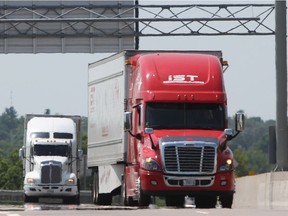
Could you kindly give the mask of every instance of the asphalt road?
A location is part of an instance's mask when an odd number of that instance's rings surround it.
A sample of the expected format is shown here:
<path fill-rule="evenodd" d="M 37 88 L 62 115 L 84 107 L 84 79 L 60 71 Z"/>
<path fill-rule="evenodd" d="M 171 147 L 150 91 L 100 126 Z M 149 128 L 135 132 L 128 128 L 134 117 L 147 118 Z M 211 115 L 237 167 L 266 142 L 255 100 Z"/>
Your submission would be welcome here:
<path fill-rule="evenodd" d="M 151 206 L 149 208 L 141 209 L 135 207 L 105 206 L 98 206 L 91 204 L 71 205 L 33 204 L 26 204 L 23 206 L 0 206 L 0 216 L 31 216 L 35 215 L 40 216 L 45 216 L 49 215 L 54 216 L 82 216 L 90 215 L 105 216 L 149 216 L 153 215 L 162 216 L 186 216 L 190 215 L 197 216 L 245 216 L 288 216 L 288 207 L 285 209 L 236 209 L 223 209 L 219 208 L 211 209 L 197 209 L 192 207 L 186 208 L 182 208 L 176 209 L 163 207 Z"/>

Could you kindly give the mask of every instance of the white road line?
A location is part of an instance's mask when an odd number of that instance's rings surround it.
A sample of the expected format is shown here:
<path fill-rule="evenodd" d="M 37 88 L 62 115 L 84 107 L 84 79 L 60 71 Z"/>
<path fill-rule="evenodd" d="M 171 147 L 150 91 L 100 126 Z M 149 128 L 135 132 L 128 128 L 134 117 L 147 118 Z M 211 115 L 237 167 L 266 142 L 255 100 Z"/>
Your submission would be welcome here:
<path fill-rule="evenodd" d="M 196 211 L 196 213 L 201 214 L 209 214 L 209 212 L 201 211 Z"/>

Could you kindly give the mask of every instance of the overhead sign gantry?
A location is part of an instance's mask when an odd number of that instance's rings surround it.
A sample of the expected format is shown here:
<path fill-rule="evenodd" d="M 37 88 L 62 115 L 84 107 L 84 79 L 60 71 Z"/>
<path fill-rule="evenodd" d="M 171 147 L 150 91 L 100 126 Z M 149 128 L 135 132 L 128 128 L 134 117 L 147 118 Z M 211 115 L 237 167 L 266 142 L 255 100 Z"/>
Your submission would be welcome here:
<path fill-rule="evenodd" d="M 143 5 L 136 1 L 16 1 L 0 1 L 0 53 L 87 53 L 116 52 L 125 49 L 137 49 L 139 45 L 139 38 L 151 36 L 208 36 L 231 35 L 271 35 L 275 33 L 269 20 L 273 19 L 274 5 L 270 4 L 230 4 L 212 5 L 204 4 L 168 5 L 166 3 L 155 5 L 147 4 Z"/>

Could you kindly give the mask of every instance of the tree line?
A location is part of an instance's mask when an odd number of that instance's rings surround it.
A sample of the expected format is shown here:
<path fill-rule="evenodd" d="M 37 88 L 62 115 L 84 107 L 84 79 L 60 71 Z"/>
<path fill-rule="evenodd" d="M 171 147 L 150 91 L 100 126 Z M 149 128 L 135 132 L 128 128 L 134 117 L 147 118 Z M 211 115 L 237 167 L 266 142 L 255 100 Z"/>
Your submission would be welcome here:
<path fill-rule="evenodd" d="M 275 126 L 275 120 L 264 121 L 259 117 L 247 117 L 245 120 L 245 130 L 228 144 L 234 153 L 235 162 L 237 166 L 235 170 L 237 176 L 245 176 L 253 173 L 258 174 L 271 171 L 273 167 L 269 162 L 268 156 L 269 138 L 269 126 Z M 13 190 L 21 190 L 23 186 L 23 175 L 22 162 L 19 158 L 18 153 L 19 148 L 21 148 L 23 144 L 24 128 L 24 116 L 18 116 L 17 112 L 14 107 L 10 107 L 5 109 L 5 110 L 0 117 L 0 189 Z M 82 146 L 85 155 L 87 152 L 87 117 L 82 117 Z M 229 122 L 230 128 L 233 128 L 233 118 L 229 117 Z M 49 110 L 47 110 L 43 113 L 49 114 Z M 85 184 L 89 188 L 89 183 Z"/>

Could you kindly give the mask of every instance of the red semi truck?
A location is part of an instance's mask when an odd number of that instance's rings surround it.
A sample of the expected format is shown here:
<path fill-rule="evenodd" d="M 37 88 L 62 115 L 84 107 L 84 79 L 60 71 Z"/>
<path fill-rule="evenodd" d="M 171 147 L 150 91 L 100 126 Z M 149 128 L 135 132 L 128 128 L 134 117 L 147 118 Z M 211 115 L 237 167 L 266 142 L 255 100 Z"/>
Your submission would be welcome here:
<path fill-rule="evenodd" d="M 218 198 L 223 207 L 231 208 L 235 189 L 233 153 L 228 146 L 228 142 L 242 131 L 244 126 L 244 113 L 235 113 L 235 129 L 228 129 L 227 110 L 227 99 L 223 79 L 223 70 L 228 63 L 222 60 L 222 51 L 149 51 L 131 50 L 122 52 L 96 62 L 89 64 L 88 93 L 88 167 L 92 169 L 93 183 L 92 191 L 94 204 L 111 205 L 113 195 L 121 195 L 121 202 L 125 205 L 131 205 L 148 206 L 151 202 L 151 197 L 164 197 L 167 206 L 183 206 L 186 197 L 193 197 L 197 208 L 214 208 Z"/>

